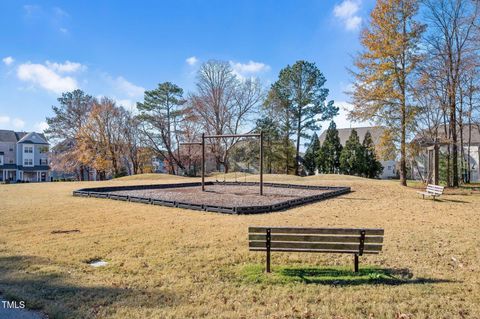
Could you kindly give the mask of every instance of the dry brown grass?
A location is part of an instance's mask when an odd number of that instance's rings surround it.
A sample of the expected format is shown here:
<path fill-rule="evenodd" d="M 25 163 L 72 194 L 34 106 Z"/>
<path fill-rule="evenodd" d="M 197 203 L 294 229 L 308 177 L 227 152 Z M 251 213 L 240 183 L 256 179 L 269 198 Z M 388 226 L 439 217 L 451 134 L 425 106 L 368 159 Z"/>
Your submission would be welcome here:
<path fill-rule="evenodd" d="M 355 191 L 344 196 L 278 213 L 247 216 L 235 216 L 100 199 L 71 197 L 72 190 L 87 186 L 172 182 L 179 179 L 167 177 L 145 180 L 118 180 L 107 182 L 0 185 L 0 292 L 12 298 L 26 300 L 27 306 L 40 308 L 53 317 L 79 318 L 395 318 L 403 314 L 403 318 L 480 318 L 480 240 L 480 195 L 446 195 L 438 201 L 423 200 L 410 188 L 402 188 L 393 182 L 338 176 L 305 177 L 268 176 L 265 180 L 322 185 L 349 185 Z M 277 225 L 328 227 L 378 227 L 386 229 L 384 252 L 377 256 L 361 256 L 361 266 L 369 265 L 414 274 L 405 284 L 393 285 L 374 284 L 348 285 L 261 282 L 257 283 L 245 279 L 245 269 L 263 263 L 264 254 L 248 252 L 246 234 L 248 225 Z M 344 255 L 289 254 L 273 253 L 273 272 L 276 266 L 288 267 L 351 266 L 353 257 Z M 110 264 L 103 268 L 92 268 L 84 262 L 98 257 L 106 259 Z M 74 230 L 81 231 L 67 234 L 50 234 L 55 230 Z M 258 176 L 250 176 L 248 180 L 257 180 Z"/>

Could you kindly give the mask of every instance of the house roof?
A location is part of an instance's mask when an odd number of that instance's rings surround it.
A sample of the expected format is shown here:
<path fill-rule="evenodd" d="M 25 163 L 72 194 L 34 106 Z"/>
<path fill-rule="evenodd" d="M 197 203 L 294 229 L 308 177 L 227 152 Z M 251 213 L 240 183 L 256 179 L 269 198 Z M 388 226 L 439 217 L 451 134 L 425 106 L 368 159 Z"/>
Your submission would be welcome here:
<path fill-rule="evenodd" d="M 44 135 L 35 132 L 32 132 L 24 134 L 23 135 L 19 140 L 18 143 L 23 143 L 42 144 L 48 144 Z M 23 134 L 21 133 L 16 133 L 19 134 Z"/>
<path fill-rule="evenodd" d="M 29 133 L 25 132 L 15 132 L 11 130 L 0 130 L 0 142 L 15 143 L 21 143 L 44 144 L 49 144 L 44 134 L 40 133 L 32 132 Z"/>
<path fill-rule="evenodd" d="M 369 131 L 372 137 L 374 144 L 377 145 L 380 141 L 380 139 L 386 128 L 379 126 L 374 126 L 370 127 L 346 128 L 337 129 L 340 141 L 343 147 L 350 136 L 353 129 L 355 129 L 359 137 L 360 143 L 362 143 L 366 133 Z M 327 131 L 323 131 L 319 138 L 321 145 L 325 141 Z"/>
<path fill-rule="evenodd" d="M 9 142 L 16 143 L 18 140 L 16 135 L 14 131 L 8 130 L 0 130 L 0 142 Z"/>
<path fill-rule="evenodd" d="M 464 144 L 468 143 L 469 132 L 471 135 L 471 145 L 480 145 L 480 124 L 471 124 L 471 132 L 468 125 L 463 125 L 463 129 L 462 129 Z M 422 145 L 433 145 L 435 140 L 433 131 L 426 130 L 422 130 L 416 135 L 412 141 L 414 143 L 418 143 Z M 449 143 L 448 138 L 448 134 L 445 133 L 445 125 L 440 125 L 437 130 L 438 134 L 437 141 L 441 144 L 445 144 Z M 460 134 L 461 132 L 457 125 L 457 139 L 460 144 Z"/>

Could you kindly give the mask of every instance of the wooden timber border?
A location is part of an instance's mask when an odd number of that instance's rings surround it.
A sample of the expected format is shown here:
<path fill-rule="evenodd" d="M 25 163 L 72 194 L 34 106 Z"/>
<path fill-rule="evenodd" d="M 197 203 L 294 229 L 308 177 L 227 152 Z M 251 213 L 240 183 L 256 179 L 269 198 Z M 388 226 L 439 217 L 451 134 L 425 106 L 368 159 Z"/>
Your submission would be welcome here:
<path fill-rule="evenodd" d="M 262 183 L 266 187 L 288 188 L 301 189 L 321 190 L 326 192 L 320 194 L 301 197 L 269 205 L 235 206 L 220 206 L 208 204 L 201 204 L 178 201 L 172 201 L 153 198 L 114 194 L 110 192 L 117 191 L 142 190 L 151 189 L 161 189 L 202 186 L 202 182 L 192 182 L 190 183 L 160 184 L 146 185 L 120 186 L 85 188 L 73 191 L 73 196 L 100 198 L 134 202 L 171 207 L 183 208 L 195 210 L 231 214 L 252 214 L 267 213 L 285 210 L 295 207 L 316 202 L 348 193 L 351 191 L 350 187 L 317 186 L 311 185 L 306 185 L 275 183 Z M 244 186 L 259 186 L 259 182 L 205 182 L 205 185 L 221 185 Z"/>

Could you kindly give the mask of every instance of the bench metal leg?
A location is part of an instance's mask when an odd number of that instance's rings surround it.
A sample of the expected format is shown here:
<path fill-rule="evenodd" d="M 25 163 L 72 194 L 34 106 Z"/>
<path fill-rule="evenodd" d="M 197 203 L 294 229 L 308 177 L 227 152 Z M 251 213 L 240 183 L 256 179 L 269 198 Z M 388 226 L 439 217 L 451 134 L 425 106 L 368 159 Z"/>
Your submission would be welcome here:
<path fill-rule="evenodd" d="M 270 263 L 270 257 L 271 239 L 271 229 L 267 229 L 266 240 L 266 273 L 270 273 L 271 272 Z"/>
<path fill-rule="evenodd" d="M 358 254 L 355 254 L 354 257 L 354 271 L 356 274 L 359 270 L 359 258 Z"/>

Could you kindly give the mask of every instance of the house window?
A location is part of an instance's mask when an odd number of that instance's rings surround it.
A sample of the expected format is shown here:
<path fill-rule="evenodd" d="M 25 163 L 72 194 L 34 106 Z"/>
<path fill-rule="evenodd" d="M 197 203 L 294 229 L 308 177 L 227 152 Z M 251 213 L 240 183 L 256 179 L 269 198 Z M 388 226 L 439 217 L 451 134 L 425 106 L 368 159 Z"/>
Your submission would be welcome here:
<path fill-rule="evenodd" d="M 33 166 L 33 160 L 31 159 L 24 159 L 24 166 Z"/>
<path fill-rule="evenodd" d="M 40 159 L 40 165 L 48 165 L 48 160 L 46 159 Z"/>
<path fill-rule="evenodd" d="M 11 152 L 13 152 L 13 147 L 10 147 L 9 150 Z"/>
<path fill-rule="evenodd" d="M 1 155 L 0 158 L 0 165 L 3 165 L 3 155 Z"/>
<path fill-rule="evenodd" d="M 49 149 L 48 150 L 48 146 L 41 146 L 39 149 L 39 153 L 47 153 Z"/>
<path fill-rule="evenodd" d="M 25 146 L 24 149 L 24 153 L 33 153 L 33 147 L 31 146 Z"/>

